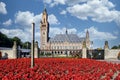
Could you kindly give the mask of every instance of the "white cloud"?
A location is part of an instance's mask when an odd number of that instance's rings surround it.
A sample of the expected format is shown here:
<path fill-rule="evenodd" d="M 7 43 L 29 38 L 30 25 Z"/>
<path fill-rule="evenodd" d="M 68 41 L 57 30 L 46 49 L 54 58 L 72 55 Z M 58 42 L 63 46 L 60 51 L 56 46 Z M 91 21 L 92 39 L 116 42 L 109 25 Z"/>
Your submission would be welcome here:
<path fill-rule="evenodd" d="M 9 37 L 11 38 L 17 36 L 18 37 L 23 41 L 27 41 L 28 40 L 29 41 L 31 39 L 30 34 L 31 36 L 30 32 L 21 30 L 22 29 L 2 29 L 4 28 L 0 29 L 1 32 L 5 34 Z"/>
<path fill-rule="evenodd" d="M 65 4 L 69 5 L 73 5 L 79 3 L 87 2 L 87 0 L 44 0 L 43 2 L 50 5 L 50 7 L 53 7 L 59 4 L 65 5 Z"/>
<path fill-rule="evenodd" d="M 16 36 L 20 38 L 23 42 L 28 41 L 32 42 L 30 41 L 32 41 L 31 31 L 32 33 L 31 28 L 25 30 L 19 29 L 6 29 L 2 28 L 1 30 L 0 28 L 0 32 L 4 33 L 5 34 L 9 37 L 12 38 Z M 35 41 L 41 42 L 40 41 L 40 32 L 39 31 L 35 31 Z"/>
<path fill-rule="evenodd" d="M 117 18 L 115 18 L 115 21 L 120 28 L 120 12 L 118 11 L 116 11 L 117 15 L 116 14 Z"/>
<path fill-rule="evenodd" d="M 73 15 L 74 16 L 75 16 L 80 19 L 86 20 L 89 12 L 91 12 L 91 7 L 90 6 L 85 4 L 81 5 L 78 4 L 71 7 L 69 7 L 68 6 L 67 11 Z"/>
<path fill-rule="evenodd" d="M 52 1 L 53 0 L 43 0 L 44 3 L 50 4 Z"/>
<path fill-rule="evenodd" d="M 61 14 L 65 14 L 68 13 L 64 10 L 63 10 L 59 13 Z"/>
<path fill-rule="evenodd" d="M 80 3 L 84 3 L 88 1 L 88 0 L 66 0 L 66 4 L 69 5 L 74 5 Z M 89 0 L 90 1 L 92 0 Z"/>
<path fill-rule="evenodd" d="M 55 15 L 51 14 L 48 16 L 48 22 L 51 24 L 60 24 L 60 23 L 56 17 Z"/>
<path fill-rule="evenodd" d="M 16 36 L 20 38 L 23 42 L 28 41 L 32 42 L 31 41 L 31 31 L 32 33 L 31 28 L 31 24 L 34 20 L 35 24 L 35 40 L 39 42 L 40 44 L 40 23 L 42 15 L 42 12 L 41 14 L 33 15 L 35 14 L 28 11 L 22 12 L 23 11 L 18 11 L 15 15 L 15 22 L 17 29 L 0 29 L 0 31 L 10 37 L 12 37 Z M 59 22 L 55 16 L 56 15 L 50 14 L 48 17 L 49 23 L 52 24 L 59 24 Z M 7 23 L 12 22 L 11 20 L 8 20 Z"/>
<path fill-rule="evenodd" d="M 50 37 L 52 37 L 56 35 L 57 34 L 65 34 L 66 30 L 66 28 L 65 27 L 61 28 L 55 27 L 50 27 Z M 74 28 L 71 28 L 67 29 L 68 33 L 71 34 L 76 34 L 77 32 L 78 31 Z"/>
<path fill-rule="evenodd" d="M 116 29 L 113 33 L 116 35 L 119 35 L 119 31 L 117 30 Z"/>
<path fill-rule="evenodd" d="M 43 2 L 51 5 L 50 6 L 50 7 L 54 7 L 56 5 L 60 4 L 64 5 L 66 0 L 44 0 Z"/>
<path fill-rule="evenodd" d="M 10 19 L 4 22 L 3 23 L 4 26 L 10 26 L 12 24 L 12 20 Z"/>
<path fill-rule="evenodd" d="M 92 27 L 89 28 L 84 30 L 84 32 L 78 33 L 81 37 L 85 36 L 87 29 L 89 32 L 91 41 L 92 40 L 105 40 L 103 41 L 108 40 L 113 40 L 117 39 L 117 36 L 113 35 L 112 33 L 99 31 L 96 29 L 98 28 Z"/>
<path fill-rule="evenodd" d="M 71 6 L 67 8 L 67 11 L 73 15 L 74 16 L 75 16 L 80 19 L 87 20 L 89 16 L 93 21 L 102 22 L 108 22 L 115 21 L 115 20 L 118 16 L 118 12 L 115 10 L 111 8 L 114 8 L 115 5 L 110 2 L 111 1 L 105 0 L 100 0 L 102 1 L 96 0 L 90 0 L 92 1 L 88 1 L 87 3 L 82 4 L 78 4 Z"/>
<path fill-rule="evenodd" d="M 6 5 L 4 2 L 0 2 L 0 13 L 3 14 L 7 14 Z"/>
<path fill-rule="evenodd" d="M 33 21 L 34 17 L 34 13 L 32 13 L 28 11 L 23 12 L 19 11 L 15 14 L 15 23 L 19 23 L 18 24 L 27 26 L 31 24 Z"/>
<path fill-rule="evenodd" d="M 86 31 L 88 30 L 90 35 L 90 39 L 93 40 L 105 40 L 103 41 L 108 40 L 113 40 L 117 39 L 117 36 L 113 34 L 112 33 L 99 31 L 98 29 L 94 27 L 89 27 L 91 28 L 86 29 L 85 28 L 83 32 L 78 32 L 76 28 L 71 28 L 67 29 L 67 30 L 69 34 L 73 33 L 71 34 L 76 34 L 80 37 L 85 37 L 86 35 Z M 61 28 L 55 27 L 50 27 L 50 37 L 52 37 L 56 35 L 57 34 L 65 34 L 66 28 L 65 27 Z"/>
<path fill-rule="evenodd" d="M 42 13 L 37 15 L 33 15 L 35 14 L 28 11 L 22 12 L 23 11 L 18 11 L 15 15 L 15 23 L 17 23 L 23 26 L 30 26 L 30 25 L 33 21 L 37 24 L 35 25 L 38 26 L 40 25 L 40 23 L 42 17 Z M 54 14 L 50 14 L 48 17 L 48 20 L 50 24 L 59 24 L 59 22 L 55 15 Z"/>
<path fill-rule="evenodd" d="M 92 20 L 92 21 L 101 22 L 113 22 L 111 21 L 116 22 L 120 27 L 120 16 L 119 18 L 120 14 L 120 11 L 115 10 L 115 3 L 114 5 L 111 1 L 107 0 L 50 0 L 49 3 L 46 2 L 48 1 L 45 1 L 43 2 L 49 4 L 51 6 L 52 4 L 52 7 L 59 4 L 64 5 L 68 6 L 67 7 L 65 12 L 64 9 L 61 13 L 60 11 L 60 14 L 66 14 L 66 12 L 70 13 L 71 15 L 77 17 L 78 19 L 87 20 L 88 18 Z"/>

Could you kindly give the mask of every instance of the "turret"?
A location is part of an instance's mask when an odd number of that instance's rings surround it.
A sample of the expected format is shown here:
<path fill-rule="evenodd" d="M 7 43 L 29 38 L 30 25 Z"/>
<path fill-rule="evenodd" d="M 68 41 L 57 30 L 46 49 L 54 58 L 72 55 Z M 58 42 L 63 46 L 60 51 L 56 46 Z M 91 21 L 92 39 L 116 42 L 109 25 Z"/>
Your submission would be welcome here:
<path fill-rule="evenodd" d="M 86 46 L 89 50 L 90 48 L 90 42 L 89 35 L 89 31 L 87 29 L 86 34 Z"/>

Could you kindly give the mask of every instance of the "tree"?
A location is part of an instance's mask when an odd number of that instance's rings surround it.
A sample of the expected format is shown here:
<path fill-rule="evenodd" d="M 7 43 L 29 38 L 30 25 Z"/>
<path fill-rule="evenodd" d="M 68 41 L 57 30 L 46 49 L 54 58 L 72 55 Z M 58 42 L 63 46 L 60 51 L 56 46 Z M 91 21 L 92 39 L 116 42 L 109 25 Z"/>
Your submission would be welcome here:
<path fill-rule="evenodd" d="M 31 48 L 31 43 L 28 41 L 22 44 L 22 48 L 29 49 Z"/>
<path fill-rule="evenodd" d="M 0 32 L 0 47 L 10 47 L 10 49 L 13 45 L 14 41 L 16 41 L 18 47 L 19 46 L 23 48 L 30 49 L 31 47 L 31 43 L 27 41 L 28 42 L 23 43 L 20 38 L 16 37 L 10 38 L 6 37 L 8 36 Z"/>
<path fill-rule="evenodd" d="M 112 49 L 118 49 L 118 46 L 113 46 Z"/>
<path fill-rule="evenodd" d="M 18 45 L 21 46 L 22 46 L 21 38 L 20 40 L 18 37 L 15 37 L 11 39 L 14 41 L 16 41 L 17 45 L 18 47 Z"/>
<path fill-rule="evenodd" d="M 6 35 L 0 32 L 0 47 L 12 47 L 13 45 L 12 39 L 7 37 Z"/>
<path fill-rule="evenodd" d="M 118 45 L 119 50 L 120 49 L 120 45 Z"/>

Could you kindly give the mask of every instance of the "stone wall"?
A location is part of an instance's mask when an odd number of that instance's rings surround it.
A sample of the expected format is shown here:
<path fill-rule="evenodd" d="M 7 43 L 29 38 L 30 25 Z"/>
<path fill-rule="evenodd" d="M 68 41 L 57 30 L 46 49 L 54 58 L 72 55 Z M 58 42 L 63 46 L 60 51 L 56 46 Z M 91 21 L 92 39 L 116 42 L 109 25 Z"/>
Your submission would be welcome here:
<path fill-rule="evenodd" d="M 105 41 L 104 48 L 105 52 L 104 50 L 105 58 L 106 59 L 118 59 L 118 55 L 120 51 L 120 49 L 109 49 L 108 41 Z"/>
<path fill-rule="evenodd" d="M 118 55 L 120 51 L 120 49 L 105 49 L 105 59 L 117 59 Z"/>
<path fill-rule="evenodd" d="M 8 50 L 0 50 L 0 51 L 2 54 L 2 58 L 5 59 L 16 59 L 17 57 L 16 55 L 15 57 L 14 50 L 12 49 Z"/>
<path fill-rule="evenodd" d="M 38 42 L 35 43 L 34 52 L 35 50 L 34 57 L 37 58 L 38 58 L 39 49 L 38 46 Z"/>
<path fill-rule="evenodd" d="M 16 59 L 17 57 L 17 46 L 15 41 L 14 44 L 12 48 L 10 49 L 11 48 L 7 49 L 9 48 L 1 49 L 0 48 L 0 52 L 2 53 L 2 59 Z"/>

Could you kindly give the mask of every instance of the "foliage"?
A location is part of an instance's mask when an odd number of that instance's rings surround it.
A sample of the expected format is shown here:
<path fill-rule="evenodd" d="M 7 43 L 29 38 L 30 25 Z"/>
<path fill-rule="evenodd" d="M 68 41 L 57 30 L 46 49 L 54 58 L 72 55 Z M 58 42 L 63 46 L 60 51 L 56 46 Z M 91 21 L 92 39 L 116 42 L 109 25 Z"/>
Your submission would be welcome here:
<path fill-rule="evenodd" d="M 22 47 L 23 48 L 28 49 L 26 48 L 30 49 L 31 47 L 31 43 L 27 41 L 28 42 L 23 43 L 20 38 L 17 37 L 9 38 L 4 34 L 0 32 L 0 47 L 12 47 L 13 46 L 13 42 L 16 41 L 17 45 L 18 47 L 18 45 Z"/>
<path fill-rule="evenodd" d="M 12 40 L 15 41 L 16 41 L 18 47 L 19 44 L 21 47 L 22 44 L 21 39 L 20 39 L 17 37 L 13 37 Z"/>
<path fill-rule="evenodd" d="M 112 49 L 120 49 L 120 45 L 116 46 L 116 45 L 111 48 Z"/>
<path fill-rule="evenodd" d="M 30 49 L 31 47 L 31 43 L 27 41 L 28 42 L 26 42 L 22 44 L 22 48 L 26 49 Z"/>
<path fill-rule="evenodd" d="M 13 46 L 13 42 L 11 38 L 9 38 L 4 34 L 0 32 L 0 47 L 12 47 Z"/>
<path fill-rule="evenodd" d="M 80 59 L 58 58 L 47 58 L 35 59 L 35 64 L 34 68 L 30 68 L 30 59 L 22 58 L 24 59 L 16 59 L 0 60 L 0 80 L 120 80 L 120 74 L 116 74 L 118 72 L 120 72 L 120 64 L 115 64 L 109 63 L 102 61 L 103 62 L 87 59 Z M 116 75 L 114 76 L 115 73 Z"/>

